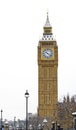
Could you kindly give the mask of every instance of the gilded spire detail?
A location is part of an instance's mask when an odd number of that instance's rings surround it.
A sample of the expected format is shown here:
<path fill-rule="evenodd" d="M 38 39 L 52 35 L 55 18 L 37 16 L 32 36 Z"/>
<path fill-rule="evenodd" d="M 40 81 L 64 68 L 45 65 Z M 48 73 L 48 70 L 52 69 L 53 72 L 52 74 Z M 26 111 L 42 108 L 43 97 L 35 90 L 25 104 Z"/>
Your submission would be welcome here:
<path fill-rule="evenodd" d="M 49 20 L 48 11 L 47 14 L 46 22 L 43 28 L 44 30 L 42 39 L 39 41 L 51 41 L 55 40 L 53 36 L 52 29 L 52 27 Z"/>
<path fill-rule="evenodd" d="M 46 22 L 44 27 L 51 27 L 49 19 L 48 12 L 47 13 L 47 17 Z"/>

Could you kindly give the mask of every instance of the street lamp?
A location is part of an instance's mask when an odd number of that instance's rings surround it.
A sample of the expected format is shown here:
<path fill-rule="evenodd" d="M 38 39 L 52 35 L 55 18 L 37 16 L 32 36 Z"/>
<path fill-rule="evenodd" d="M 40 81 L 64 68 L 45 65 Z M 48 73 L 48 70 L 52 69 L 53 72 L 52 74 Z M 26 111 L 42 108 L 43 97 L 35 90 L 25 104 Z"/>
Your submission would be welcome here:
<path fill-rule="evenodd" d="M 46 118 L 43 120 L 43 121 L 42 125 L 44 130 L 47 130 L 48 128 L 47 124 L 48 122 Z"/>
<path fill-rule="evenodd" d="M 1 130 L 2 130 L 2 114 L 3 110 L 1 110 Z"/>
<path fill-rule="evenodd" d="M 52 122 L 52 128 L 50 129 L 55 130 L 55 122 Z"/>
<path fill-rule="evenodd" d="M 14 130 L 16 129 L 16 117 L 14 117 Z"/>
<path fill-rule="evenodd" d="M 73 112 L 72 114 L 74 118 L 74 129 L 76 130 L 76 112 Z"/>
<path fill-rule="evenodd" d="M 26 130 L 28 130 L 28 100 L 29 94 L 27 89 L 25 94 L 26 100 Z"/>
<path fill-rule="evenodd" d="M 43 125 L 47 125 L 47 121 L 48 122 L 46 118 L 43 120 Z"/>
<path fill-rule="evenodd" d="M 42 130 L 42 125 L 40 123 L 38 126 L 38 130 Z"/>

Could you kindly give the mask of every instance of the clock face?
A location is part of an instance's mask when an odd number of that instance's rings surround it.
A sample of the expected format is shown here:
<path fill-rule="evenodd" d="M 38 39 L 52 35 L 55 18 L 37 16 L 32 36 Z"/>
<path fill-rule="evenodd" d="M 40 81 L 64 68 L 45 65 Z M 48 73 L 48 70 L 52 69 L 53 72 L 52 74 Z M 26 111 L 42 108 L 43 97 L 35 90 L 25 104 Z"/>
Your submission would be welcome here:
<path fill-rule="evenodd" d="M 52 58 L 53 52 L 53 50 L 52 50 L 48 48 L 47 48 L 43 50 L 42 53 L 43 57 L 47 58 L 48 60 L 51 56 Z"/>

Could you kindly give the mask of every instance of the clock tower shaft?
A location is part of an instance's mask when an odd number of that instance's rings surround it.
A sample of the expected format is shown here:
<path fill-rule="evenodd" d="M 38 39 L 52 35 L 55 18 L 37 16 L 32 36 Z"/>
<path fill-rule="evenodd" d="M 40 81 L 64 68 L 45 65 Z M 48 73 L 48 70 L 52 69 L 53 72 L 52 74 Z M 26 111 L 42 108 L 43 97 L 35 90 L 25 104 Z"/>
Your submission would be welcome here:
<path fill-rule="evenodd" d="M 58 80 L 57 74 L 58 74 L 57 70 L 58 66 L 58 48 L 56 40 L 53 38 L 52 29 L 52 28 L 49 21 L 48 15 L 47 13 L 47 18 L 46 23 L 44 27 L 44 31 L 42 39 L 39 41 L 38 50 L 38 115 L 45 118 L 50 117 L 53 121 L 56 116 L 56 109 L 58 98 L 58 84 L 57 80 Z"/>

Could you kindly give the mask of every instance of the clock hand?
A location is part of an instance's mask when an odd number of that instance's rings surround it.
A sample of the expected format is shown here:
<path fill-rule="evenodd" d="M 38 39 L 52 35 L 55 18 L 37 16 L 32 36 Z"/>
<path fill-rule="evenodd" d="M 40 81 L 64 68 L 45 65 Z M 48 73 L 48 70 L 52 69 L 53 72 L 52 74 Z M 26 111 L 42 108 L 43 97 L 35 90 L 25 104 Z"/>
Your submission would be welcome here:
<path fill-rule="evenodd" d="M 46 54 L 49 54 L 47 51 Z"/>

